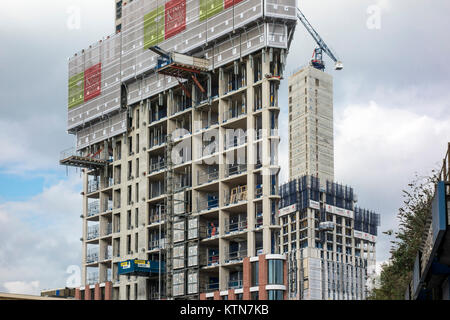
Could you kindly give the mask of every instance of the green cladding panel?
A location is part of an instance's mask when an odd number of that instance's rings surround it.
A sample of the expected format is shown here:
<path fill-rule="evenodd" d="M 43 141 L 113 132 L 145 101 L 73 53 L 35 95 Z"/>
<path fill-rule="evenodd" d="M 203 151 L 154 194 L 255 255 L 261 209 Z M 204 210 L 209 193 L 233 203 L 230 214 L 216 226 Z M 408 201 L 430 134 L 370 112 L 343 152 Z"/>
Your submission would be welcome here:
<path fill-rule="evenodd" d="M 202 21 L 211 17 L 219 13 L 224 10 L 224 0 L 200 0 L 200 21 Z"/>
<path fill-rule="evenodd" d="M 69 109 L 70 109 L 83 103 L 84 101 L 84 72 L 82 72 L 74 76 L 69 79 L 69 84 L 68 105 Z"/>
<path fill-rule="evenodd" d="M 144 49 L 146 50 L 150 47 L 156 45 L 161 42 L 165 40 L 165 21 L 164 6 L 159 6 L 158 8 L 150 12 L 144 16 Z"/>

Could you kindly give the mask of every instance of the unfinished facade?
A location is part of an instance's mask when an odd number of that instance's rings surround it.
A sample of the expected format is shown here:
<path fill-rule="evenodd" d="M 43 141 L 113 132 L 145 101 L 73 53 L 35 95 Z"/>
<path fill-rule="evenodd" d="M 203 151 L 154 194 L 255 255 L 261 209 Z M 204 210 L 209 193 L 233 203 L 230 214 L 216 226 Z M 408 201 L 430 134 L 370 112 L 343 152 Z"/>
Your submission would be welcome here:
<path fill-rule="evenodd" d="M 278 195 L 278 117 L 280 110 L 278 103 L 278 91 L 290 42 L 295 28 L 296 1 L 246 0 L 239 1 L 183 0 L 158 1 L 136 0 L 122 6 L 120 26 L 121 31 L 77 54 L 69 62 L 69 132 L 77 136 L 76 149 L 62 153 L 61 164 L 84 168 L 83 213 L 83 262 L 82 281 L 85 285 L 78 290 L 78 297 L 93 297 L 97 287 L 112 290 L 111 299 L 200 299 L 228 292 L 230 299 L 251 298 L 248 266 L 261 258 L 261 272 L 272 272 L 251 288 L 262 299 L 286 298 L 285 256 L 279 254 Z M 149 49 L 155 46 L 169 52 L 177 52 L 206 60 L 208 64 L 207 72 L 191 72 L 195 69 L 183 67 L 178 77 L 160 74 L 160 57 Z"/>
<path fill-rule="evenodd" d="M 290 148 L 289 159 L 289 175 L 290 179 L 299 178 L 305 176 L 314 176 L 320 179 L 323 183 L 327 181 L 334 181 L 334 151 L 333 118 L 333 80 L 332 76 L 311 66 L 306 66 L 289 77 L 289 144 Z"/>
<path fill-rule="evenodd" d="M 326 189 L 321 188 L 318 178 L 311 176 L 304 176 L 281 186 L 280 221 L 281 230 L 280 245 L 280 252 L 288 255 L 289 299 L 312 300 L 362 300 L 366 298 L 368 293 L 368 281 L 376 261 L 376 242 L 380 216 L 374 212 L 356 207 L 356 197 L 352 188 L 328 181 L 325 183 Z"/>

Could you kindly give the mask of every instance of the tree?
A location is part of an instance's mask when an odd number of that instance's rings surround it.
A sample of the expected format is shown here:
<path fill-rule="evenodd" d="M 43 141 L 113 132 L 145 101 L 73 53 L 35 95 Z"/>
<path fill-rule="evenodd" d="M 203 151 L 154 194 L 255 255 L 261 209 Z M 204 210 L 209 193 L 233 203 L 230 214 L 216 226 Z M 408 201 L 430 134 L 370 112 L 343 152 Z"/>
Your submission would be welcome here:
<path fill-rule="evenodd" d="M 403 190 L 404 202 L 397 215 L 399 222 L 399 231 L 393 233 L 395 238 L 391 241 L 392 245 L 390 252 L 391 256 L 388 263 L 382 265 L 380 279 L 380 287 L 373 289 L 369 299 L 374 300 L 403 300 L 407 287 L 411 280 L 415 260 L 425 229 L 426 220 L 431 214 L 431 203 L 434 196 L 436 182 L 439 180 L 434 169 L 429 177 L 420 177 L 416 174 L 415 179 L 408 186 L 407 190 Z"/>

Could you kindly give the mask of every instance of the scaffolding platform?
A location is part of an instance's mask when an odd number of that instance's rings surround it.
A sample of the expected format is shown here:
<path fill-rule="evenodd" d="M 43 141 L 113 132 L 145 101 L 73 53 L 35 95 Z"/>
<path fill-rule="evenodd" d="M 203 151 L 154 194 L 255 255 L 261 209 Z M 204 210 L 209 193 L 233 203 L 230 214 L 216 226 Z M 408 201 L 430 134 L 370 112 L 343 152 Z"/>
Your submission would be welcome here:
<path fill-rule="evenodd" d="M 133 260 L 127 260 L 123 262 L 118 262 L 118 275 L 125 275 L 148 276 L 159 274 L 160 270 L 160 262 L 156 261 L 142 260 L 135 259 Z M 161 261 L 161 273 L 165 273 L 165 263 Z"/>
<path fill-rule="evenodd" d="M 96 155 L 92 156 L 85 156 L 80 153 L 76 151 L 72 148 L 61 152 L 60 163 L 61 165 L 81 168 L 94 169 L 103 168 L 111 162 L 108 160 L 103 160 L 96 157 Z"/>
<path fill-rule="evenodd" d="M 161 55 L 158 61 L 156 69 L 157 73 L 166 75 L 174 77 L 178 79 L 191 79 L 193 75 L 207 73 L 209 68 L 209 61 L 206 59 L 198 58 L 177 53 L 166 53 L 165 55 Z"/>

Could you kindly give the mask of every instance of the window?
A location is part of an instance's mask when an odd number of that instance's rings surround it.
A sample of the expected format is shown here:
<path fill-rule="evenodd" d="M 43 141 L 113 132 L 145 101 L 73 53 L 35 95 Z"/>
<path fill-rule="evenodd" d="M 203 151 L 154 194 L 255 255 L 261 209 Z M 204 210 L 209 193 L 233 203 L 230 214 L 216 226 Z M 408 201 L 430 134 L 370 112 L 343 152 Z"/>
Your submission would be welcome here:
<path fill-rule="evenodd" d="M 251 300 L 259 300 L 259 291 L 253 291 L 255 292 L 251 292 Z"/>
<path fill-rule="evenodd" d="M 319 79 L 315 79 L 315 85 L 318 86 L 320 85 L 320 83 Z"/>
<path fill-rule="evenodd" d="M 127 253 L 130 254 L 131 254 L 131 235 L 128 235 L 127 238 Z"/>
<path fill-rule="evenodd" d="M 251 265 L 251 286 L 258 286 L 259 284 L 259 262 L 252 262 Z"/>
<path fill-rule="evenodd" d="M 240 294 L 236 294 L 236 300 L 243 300 L 243 295 L 241 292 Z"/>
<path fill-rule="evenodd" d="M 281 290 L 268 290 L 268 300 L 284 300 L 284 292 Z"/>
<path fill-rule="evenodd" d="M 140 251 L 138 249 L 138 244 L 139 240 L 138 233 L 136 233 L 135 236 L 135 252 L 136 252 Z"/>
<path fill-rule="evenodd" d="M 284 279 L 283 281 L 284 275 L 283 260 L 268 260 L 268 284 L 280 284 L 280 285 L 284 284 Z"/>

